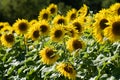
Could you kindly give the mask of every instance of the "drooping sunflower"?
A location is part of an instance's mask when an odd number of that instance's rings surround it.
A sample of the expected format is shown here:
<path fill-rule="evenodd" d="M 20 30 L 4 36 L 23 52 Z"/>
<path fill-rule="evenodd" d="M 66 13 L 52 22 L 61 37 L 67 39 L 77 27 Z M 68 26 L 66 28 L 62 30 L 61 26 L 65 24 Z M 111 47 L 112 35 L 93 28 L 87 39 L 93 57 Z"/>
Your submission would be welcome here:
<path fill-rule="evenodd" d="M 105 9 L 102 10 L 98 13 L 96 14 L 94 20 L 95 18 L 95 22 L 93 24 L 93 34 L 95 38 L 97 41 L 97 42 L 104 43 L 104 37 L 103 30 L 109 26 L 107 23 L 109 22 L 108 17 L 110 15 L 107 14 Z"/>
<path fill-rule="evenodd" d="M 80 35 L 83 33 L 84 29 L 83 24 L 84 26 L 84 18 L 83 17 L 79 17 L 77 18 L 74 20 L 73 20 L 72 24 L 74 28 L 75 26 L 75 28 L 78 32 L 79 36 Z"/>
<path fill-rule="evenodd" d="M 82 4 L 84 5 L 78 10 L 78 13 L 77 11 L 78 16 L 82 16 L 85 17 L 88 13 L 88 6 L 86 4 Z"/>
<path fill-rule="evenodd" d="M 46 9 L 42 9 L 39 13 L 38 20 L 49 20 L 50 18 L 50 11 L 49 11 Z"/>
<path fill-rule="evenodd" d="M 77 38 L 71 38 L 66 42 L 67 48 L 70 52 L 74 51 L 78 49 L 84 49 L 85 47 L 85 43 L 81 40 L 80 40 Z"/>
<path fill-rule="evenodd" d="M 29 38 L 33 40 L 33 41 L 37 40 L 40 36 L 40 33 L 38 25 L 37 27 L 36 24 L 33 24 L 35 25 L 31 25 L 33 26 L 31 27 L 26 35 L 26 38 Z"/>
<path fill-rule="evenodd" d="M 63 25 L 55 25 L 55 26 L 51 28 L 50 37 L 50 39 L 56 42 L 57 42 L 61 41 L 64 37 L 65 33 L 65 31 L 63 27 Z"/>
<path fill-rule="evenodd" d="M 73 66 L 69 63 L 62 62 L 60 63 L 56 66 L 56 68 L 61 74 L 62 75 L 66 77 L 71 80 L 76 80 L 76 71 Z"/>
<path fill-rule="evenodd" d="M 9 34 L 5 33 L 7 34 L 2 34 L 1 39 L 2 46 L 3 45 L 7 47 L 12 47 L 15 41 L 14 35 L 13 34 Z"/>
<path fill-rule="evenodd" d="M 30 25 L 28 21 L 29 20 L 23 19 L 20 19 L 16 20 L 16 21 L 13 25 L 13 27 L 15 31 L 18 35 L 21 35 L 22 33 L 22 35 L 27 33 L 29 29 Z"/>
<path fill-rule="evenodd" d="M 44 20 L 40 20 L 42 21 L 39 21 L 37 26 L 39 26 L 39 28 L 41 35 L 48 35 L 50 31 L 50 26 L 48 22 L 49 21 Z"/>
<path fill-rule="evenodd" d="M 50 65 L 56 62 L 59 57 L 59 55 L 55 53 L 55 52 L 52 48 L 46 47 L 42 49 L 39 53 L 40 57 L 41 57 L 41 61 L 45 64 Z"/>
<path fill-rule="evenodd" d="M 68 22 L 70 22 L 74 20 L 75 20 L 75 19 L 77 16 L 77 10 L 74 8 L 71 9 L 71 10 L 67 12 L 67 16 L 66 17 Z"/>
<path fill-rule="evenodd" d="M 115 15 L 120 15 L 120 3 L 116 3 L 112 5 L 111 5 L 109 9 L 112 14 Z"/>
<path fill-rule="evenodd" d="M 104 31 L 104 36 L 108 38 L 111 42 L 120 41 L 120 16 L 114 16 L 113 18 L 113 16 L 110 18 L 111 20 L 110 19 L 108 23 L 109 27 L 105 28 Z"/>
<path fill-rule="evenodd" d="M 50 14 L 54 15 L 57 14 L 58 9 L 57 5 L 52 3 L 53 4 L 50 4 L 47 8 L 48 11 L 50 11 Z"/>
<path fill-rule="evenodd" d="M 65 24 L 63 25 L 67 24 L 67 21 L 65 17 L 60 15 L 56 15 L 58 16 L 55 16 L 52 22 L 54 24 Z"/>

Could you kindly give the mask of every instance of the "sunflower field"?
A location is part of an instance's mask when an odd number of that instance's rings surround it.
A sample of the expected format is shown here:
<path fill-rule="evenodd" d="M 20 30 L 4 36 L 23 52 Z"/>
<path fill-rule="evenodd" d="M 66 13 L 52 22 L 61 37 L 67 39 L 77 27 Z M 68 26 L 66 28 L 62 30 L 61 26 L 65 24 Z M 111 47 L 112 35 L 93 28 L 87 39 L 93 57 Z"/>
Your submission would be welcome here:
<path fill-rule="evenodd" d="M 73 8 L 67 11 L 68 12 L 64 15 L 58 10 L 58 6 L 55 4 L 51 3 L 49 6 L 41 10 L 40 10 L 39 14 L 38 19 L 33 19 L 29 20 L 25 19 L 18 19 L 11 25 L 7 22 L 0 22 L 0 80 L 120 80 L 120 3 L 117 3 L 110 5 L 110 7 L 106 9 L 106 8 L 101 9 L 100 11 L 94 14 L 93 12 L 89 10 L 89 6 L 85 4 L 82 5 L 79 10 Z"/>

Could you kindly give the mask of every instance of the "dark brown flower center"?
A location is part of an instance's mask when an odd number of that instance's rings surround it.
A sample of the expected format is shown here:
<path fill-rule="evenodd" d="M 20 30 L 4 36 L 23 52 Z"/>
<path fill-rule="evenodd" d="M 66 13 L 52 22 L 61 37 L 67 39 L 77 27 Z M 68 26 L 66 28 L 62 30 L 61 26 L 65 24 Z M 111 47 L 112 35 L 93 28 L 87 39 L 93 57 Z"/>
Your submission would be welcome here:
<path fill-rule="evenodd" d="M 19 30 L 22 31 L 26 31 L 28 27 L 29 26 L 25 23 L 23 22 L 19 24 Z"/>
<path fill-rule="evenodd" d="M 79 33 L 81 30 L 81 24 L 77 22 L 76 22 L 72 24 L 74 25 L 76 30 L 78 30 Z"/>
<path fill-rule="evenodd" d="M 100 27 L 103 31 L 106 27 L 110 26 L 106 24 L 108 21 L 107 19 L 102 19 L 100 22 Z"/>
<path fill-rule="evenodd" d="M 57 23 L 60 24 L 64 24 L 65 23 L 64 19 L 60 18 L 62 19 L 59 19 Z"/>
<path fill-rule="evenodd" d="M 76 18 L 76 14 L 74 12 L 71 16 L 71 20 L 74 20 Z"/>
<path fill-rule="evenodd" d="M 42 33 L 43 31 L 43 33 L 47 31 L 47 29 L 48 29 L 46 25 L 41 25 L 40 27 Z"/>
<path fill-rule="evenodd" d="M 12 42 L 14 41 L 14 36 L 11 34 L 7 35 L 5 35 L 5 39 L 6 41 L 11 43 Z"/>
<path fill-rule="evenodd" d="M 120 36 L 120 21 L 116 22 L 115 21 L 112 25 L 112 31 L 114 35 Z"/>
<path fill-rule="evenodd" d="M 57 38 L 61 37 L 62 33 L 62 31 L 60 30 L 56 30 L 55 33 L 55 37 Z"/>
<path fill-rule="evenodd" d="M 33 32 L 33 37 L 38 38 L 39 36 L 39 30 L 37 30 Z"/>
<path fill-rule="evenodd" d="M 55 57 L 54 52 L 52 49 L 47 49 L 46 52 L 46 56 L 49 58 L 54 58 Z"/>
<path fill-rule="evenodd" d="M 64 70 L 69 73 L 73 73 L 73 69 L 71 67 L 67 66 L 66 67 L 65 65 Z"/>
<path fill-rule="evenodd" d="M 74 40 L 72 45 L 75 50 L 77 49 L 81 49 L 82 47 L 82 43 L 78 40 Z"/>
<path fill-rule="evenodd" d="M 50 10 L 51 14 L 54 14 L 55 12 L 55 8 L 51 8 Z"/>
<path fill-rule="evenodd" d="M 120 7 L 118 10 L 118 15 L 120 15 Z"/>
<path fill-rule="evenodd" d="M 48 14 L 46 13 L 43 14 L 43 19 L 47 19 L 46 20 L 48 19 Z"/>
<path fill-rule="evenodd" d="M 0 30 L 5 26 L 1 25 L 0 28 Z"/>

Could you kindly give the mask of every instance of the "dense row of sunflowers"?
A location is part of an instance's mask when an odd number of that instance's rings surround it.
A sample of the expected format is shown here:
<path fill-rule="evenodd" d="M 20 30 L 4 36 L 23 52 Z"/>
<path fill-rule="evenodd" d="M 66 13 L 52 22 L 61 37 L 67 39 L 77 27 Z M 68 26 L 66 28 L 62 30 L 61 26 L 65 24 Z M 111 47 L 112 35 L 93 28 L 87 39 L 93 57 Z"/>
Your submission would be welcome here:
<path fill-rule="evenodd" d="M 112 5 L 107 9 L 101 9 L 98 13 L 94 14 L 90 11 L 88 6 L 84 4 L 78 11 L 74 7 L 70 10 L 64 15 L 59 12 L 56 4 L 51 4 L 46 8 L 41 10 L 39 14 L 38 19 L 34 19 L 30 21 L 29 21 L 25 19 L 19 19 L 12 25 L 11 25 L 7 22 L 0 22 L 0 59 L 0 66 L 1 70 L 0 72 L 0 76 L 2 80 L 8 79 L 13 80 L 11 79 L 17 80 L 21 79 L 26 80 L 35 80 L 46 79 L 44 80 L 50 79 L 65 80 L 69 79 L 76 80 L 76 79 L 81 80 L 87 80 L 91 79 L 91 80 L 95 79 L 96 80 L 101 79 L 101 80 L 109 78 L 114 79 L 120 79 L 119 73 L 117 73 L 117 70 L 120 70 L 120 42 L 119 44 L 120 38 L 120 3 L 116 3 Z"/>

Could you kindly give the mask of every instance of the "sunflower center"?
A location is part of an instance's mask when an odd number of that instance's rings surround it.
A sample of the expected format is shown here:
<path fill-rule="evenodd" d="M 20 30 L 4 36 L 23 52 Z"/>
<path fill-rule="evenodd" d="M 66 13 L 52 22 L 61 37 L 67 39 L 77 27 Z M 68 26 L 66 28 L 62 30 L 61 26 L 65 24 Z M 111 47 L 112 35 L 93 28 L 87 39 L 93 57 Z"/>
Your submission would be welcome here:
<path fill-rule="evenodd" d="M 46 13 L 43 14 L 43 19 L 48 19 L 48 14 Z"/>
<path fill-rule="evenodd" d="M 74 20 L 76 18 L 76 14 L 74 12 L 71 16 L 71 20 Z"/>
<path fill-rule="evenodd" d="M 51 8 L 50 10 L 52 15 L 53 14 L 55 13 L 55 8 Z"/>
<path fill-rule="evenodd" d="M 40 28 L 43 33 L 47 31 L 47 29 L 48 29 L 46 25 L 41 25 Z"/>
<path fill-rule="evenodd" d="M 64 19 L 59 19 L 58 22 L 58 24 L 64 24 Z"/>
<path fill-rule="evenodd" d="M 46 54 L 48 58 L 52 58 L 55 57 L 54 52 L 52 49 L 48 49 L 46 52 Z"/>
<path fill-rule="evenodd" d="M 82 47 L 82 45 L 80 41 L 76 40 L 74 40 L 72 45 L 75 50 L 77 49 L 81 49 Z"/>
<path fill-rule="evenodd" d="M 33 32 L 33 36 L 36 38 L 40 37 L 39 36 L 39 30 L 37 30 Z"/>
<path fill-rule="evenodd" d="M 120 21 L 116 22 L 115 21 L 112 25 L 112 30 L 113 34 L 120 36 Z"/>
<path fill-rule="evenodd" d="M 24 31 L 26 31 L 28 26 L 27 25 L 26 23 L 20 23 L 19 26 L 19 30 Z"/>
<path fill-rule="evenodd" d="M 3 26 L 2 24 L 0 27 L 0 31 L 3 27 Z"/>
<path fill-rule="evenodd" d="M 57 38 L 61 37 L 62 33 L 62 31 L 60 30 L 56 30 L 55 33 L 55 37 Z"/>
<path fill-rule="evenodd" d="M 109 26 L 106 24 L 108 21 L 107 19 L 102 19 L 100 22 L 100 28 L 103 30 L 107 27 Z"/>
<path fill-rule="evenodd" d="M 14 41 L 14 36 L 11 34 L 7 35 L 5 35 L 5 39 L 6 41 L 11 43 L 12 42 Z"/>
<path fill-rule="evenodd" d="M 79 33 L 81 31 L 81 27 L 80 23 L 76 22 L 72 24 L 77 28 L 74 29 L 78 30 Z"/>
<path fill-rule="evenodd" d="M 66 67 L 65 65 L 64 70 L 69 73 L 73 73 L 73 69 L 71 67 L 67 66 Z"/>
<path fill-rule="evenodd" d="M 120 7 L 118 10 L 118 15 L 120 15 Z"/>

